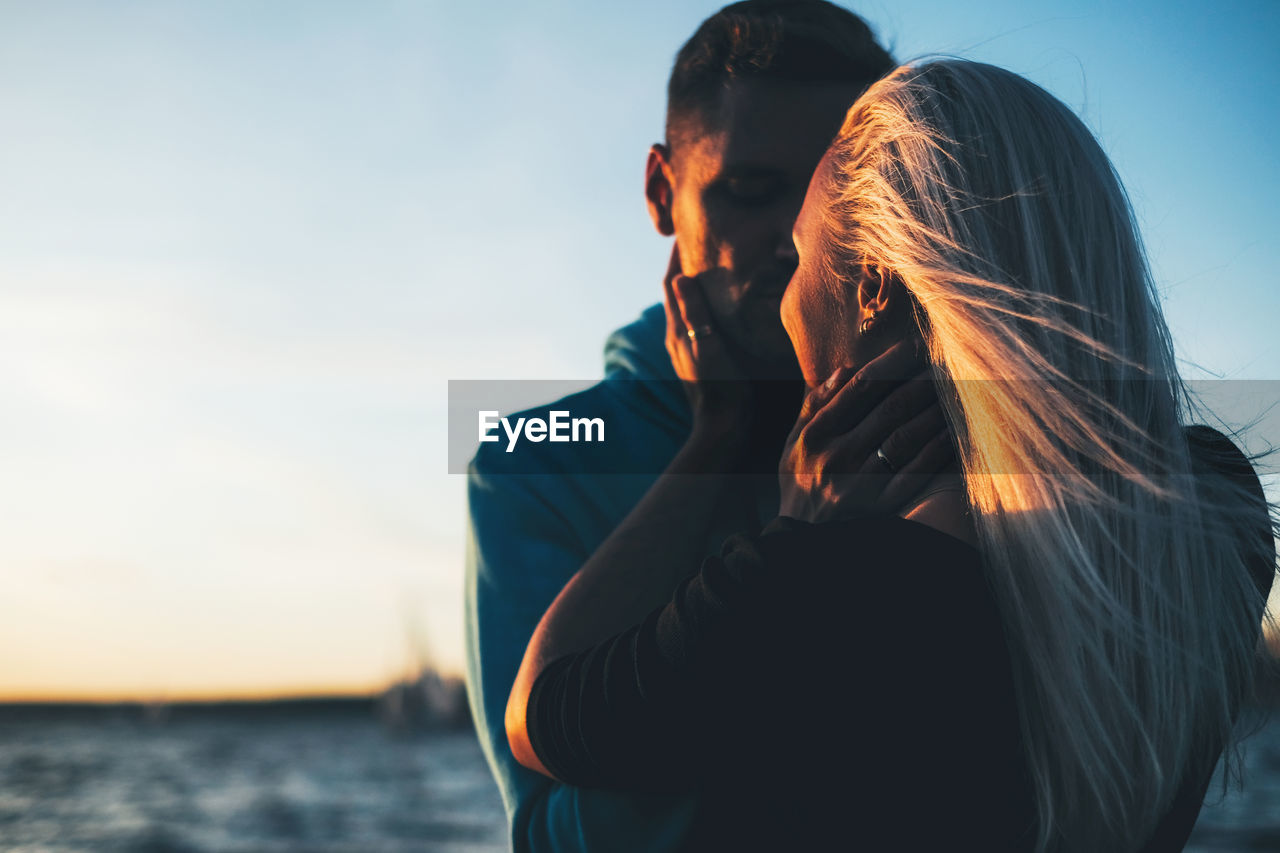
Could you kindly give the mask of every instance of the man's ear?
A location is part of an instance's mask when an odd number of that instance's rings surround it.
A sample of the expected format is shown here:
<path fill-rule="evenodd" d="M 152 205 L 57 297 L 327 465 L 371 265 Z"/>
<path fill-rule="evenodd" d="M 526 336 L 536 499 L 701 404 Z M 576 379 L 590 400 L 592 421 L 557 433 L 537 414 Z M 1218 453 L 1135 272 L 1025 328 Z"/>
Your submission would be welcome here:
<path fill-rule="evenodd" d="M 645 195 L 648 209 L 655 228 L 662 236 L 672 236 L 675 232 L 672 214 L 672 208 L 674 192 L 674 175 L 670 163 L 670 152 L 666 145 L 656 142 L 650 149 L 646 166 L 645 185 Z"/>

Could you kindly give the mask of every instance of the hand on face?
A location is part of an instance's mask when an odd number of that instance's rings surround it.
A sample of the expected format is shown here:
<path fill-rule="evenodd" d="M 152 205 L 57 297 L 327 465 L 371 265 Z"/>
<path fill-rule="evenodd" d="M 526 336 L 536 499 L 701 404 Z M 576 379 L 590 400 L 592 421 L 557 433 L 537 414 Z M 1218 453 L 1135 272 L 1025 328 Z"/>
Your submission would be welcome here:
<path fill-rule="evenodd" d="M 664 280 L 666 327 L 665 345 L 677 375 L 682 381 L 693 411 L 695 430 L 708 429 L 723 434 L 740 426 L 750 414 L 751 394 L 746 378 L 736 361 L 722 332 L 715 323 L 698 278 L 681 274 L 678 245 L 673 245 L 671 259 Z"/>
<path fill-rule="evenodd" d="M 813 523 L 872 512 L 897 513 L 952 461 L 953 448 L 932 380 L 931 368 L 925 367 L 913 341 L 902 341 L 852 375 L 850 368 L 842 367 L 809 394 L 785 446 L 779 472 L 781 497 L 779 514 Z"/>
<path fill-rule="evenodd" d="M 797 261 L 790 233 L 814 169 L 860 91 L 853 83 L 803 83 L 788 81 L 741 79 L 724 88 L 713 110 L 689 116 L 668 143 L 653 146 L 646 172 L 646 196 L 655 227 L 662 235 L 679 237 L 686 271 L 697 274 L 705 303 L 739 365 L 750 379 L 790 380 L 798 377 L 797 359 L 779 317 L 779 304 Z"/>

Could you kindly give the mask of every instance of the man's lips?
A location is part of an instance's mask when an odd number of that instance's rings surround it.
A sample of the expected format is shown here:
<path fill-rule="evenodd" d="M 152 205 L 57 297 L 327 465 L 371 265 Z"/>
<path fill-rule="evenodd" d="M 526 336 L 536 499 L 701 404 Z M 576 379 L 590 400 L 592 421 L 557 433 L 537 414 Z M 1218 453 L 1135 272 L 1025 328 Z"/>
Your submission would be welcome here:
<path fill-rule="evenodd" d="M 780 299 L 785 292 L 790 279 L 778 283 L 758 284 L 754 283 L 748 286 L 746 291 L 747 295 L 753 298 L 764 299 Z"/>
<path fill-rule="evenodd" d="M 776 300 L 782 297 L 788 287 L 795 269 L 788 267 L 765 271 L 749 283 L 748 290 L 751 294 L 759 298 Z"/>

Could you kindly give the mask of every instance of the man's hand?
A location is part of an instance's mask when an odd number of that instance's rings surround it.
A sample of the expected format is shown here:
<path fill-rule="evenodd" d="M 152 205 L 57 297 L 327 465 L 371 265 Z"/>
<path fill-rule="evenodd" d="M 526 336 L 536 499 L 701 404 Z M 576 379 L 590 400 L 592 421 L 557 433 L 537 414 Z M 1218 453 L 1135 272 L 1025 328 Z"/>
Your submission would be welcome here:
<path fill-rule="evenodd" d="M 873 511 L 891 513 L 901 510 L 954 456 L 949 432 L 935 393 L 930 368 L 923 368 L 913 341 L 901 341 L 850 378 L 850 368 L 842 368 L 806 397 L 799 417 L 786 442 L 779 472 L 781 495 L 779 514 L 814 523 Z"/>
<path fill-rule="evenodd" d="M 751 415 L 752 396 L 747 378 L 735 362 L 712 317 L 698 278 L 682 275 L 677 244 L 673 246 L 671 258 L 664 280 L 664 305 L 667 323 L 665 344 L 677 376 L 681 379 L 692 408 L 695 433 L 725 436 L 740 432 Z"/>

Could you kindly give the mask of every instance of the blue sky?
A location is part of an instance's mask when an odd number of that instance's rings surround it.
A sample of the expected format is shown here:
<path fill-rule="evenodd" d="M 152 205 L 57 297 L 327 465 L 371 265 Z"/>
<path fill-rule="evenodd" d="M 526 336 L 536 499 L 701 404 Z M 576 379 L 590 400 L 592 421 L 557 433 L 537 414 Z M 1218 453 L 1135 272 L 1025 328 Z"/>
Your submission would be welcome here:
<path fill-rule="evenodd" d="M 463 480 L 445 473 L 446 380 L 474 378 L 593 379 L 605 335 L 657 299 L 670 246 L 649 225 L 640 190 L 646 148 L 661 135 L 665 78 L 676 49 L 716 4 L 340 2 L 0 2 L 0 508 L 5 519 L 0 545 L 0 695 L 178 695 L 371 688 L 404 669 L 416 629 L 444 667 L 460 666 Z M 999 63 L 1042 83 L 1080 113 L 1114 159 L 1134 201 L 1188 375 L 1280 381 L 1279 227 L 1280 3 L 940 2 L 885 0 L 855 5 L 901 60 L 938 52 Z"/>

